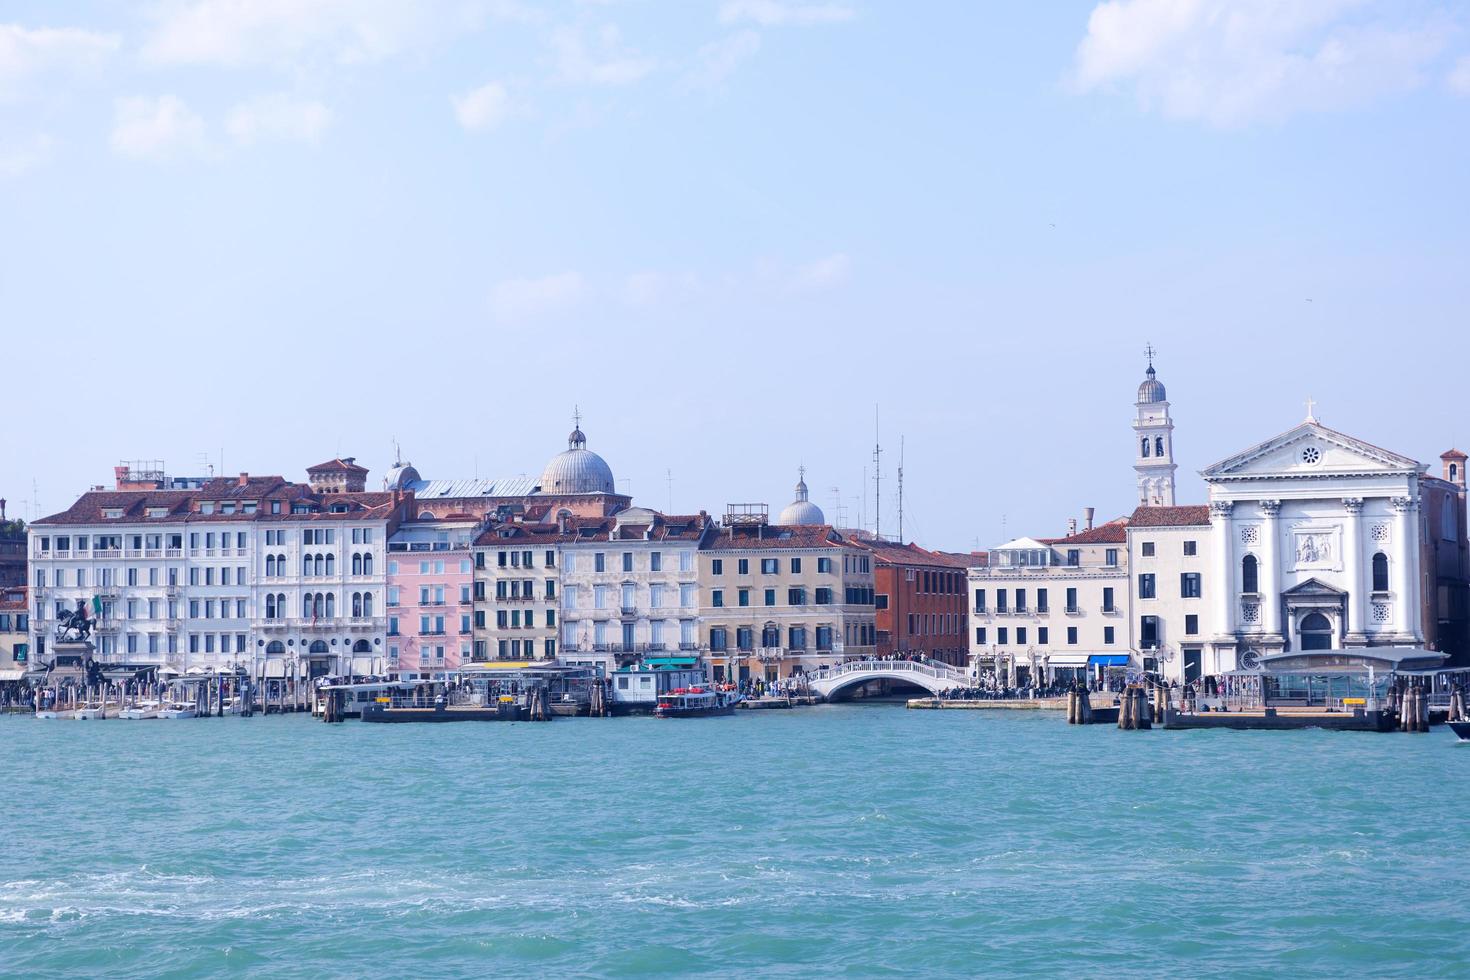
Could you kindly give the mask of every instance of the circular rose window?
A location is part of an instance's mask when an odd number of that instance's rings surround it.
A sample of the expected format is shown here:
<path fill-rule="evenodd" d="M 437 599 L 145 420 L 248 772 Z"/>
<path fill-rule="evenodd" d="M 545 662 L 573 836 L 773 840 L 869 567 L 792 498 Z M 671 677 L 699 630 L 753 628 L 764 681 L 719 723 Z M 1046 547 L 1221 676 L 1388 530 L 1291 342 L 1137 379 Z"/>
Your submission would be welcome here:
<path fill-rule="evenodd" d="M 1316 447 L 1308 447 L 1302 451 L 1301 457 L 1303 462 L 1309 465 L 1317 464 L 1321 458 L 1320 450 Z"/>

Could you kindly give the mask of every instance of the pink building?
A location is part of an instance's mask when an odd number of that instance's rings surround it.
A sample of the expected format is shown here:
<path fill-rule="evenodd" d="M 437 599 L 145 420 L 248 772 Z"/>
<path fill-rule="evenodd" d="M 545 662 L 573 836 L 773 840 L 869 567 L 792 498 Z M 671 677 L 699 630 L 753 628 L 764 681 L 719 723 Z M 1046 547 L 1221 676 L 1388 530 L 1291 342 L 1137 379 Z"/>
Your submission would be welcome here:
<path fill-rule="evenodd" d="M 387 660 L 389 670 L 403 674 L 431 674 L 455 669 L 471 660 L 473 570 L 471 545 L 482 523 L 464 514 L 404 522 L 389 540 L 386 572 Z"/>

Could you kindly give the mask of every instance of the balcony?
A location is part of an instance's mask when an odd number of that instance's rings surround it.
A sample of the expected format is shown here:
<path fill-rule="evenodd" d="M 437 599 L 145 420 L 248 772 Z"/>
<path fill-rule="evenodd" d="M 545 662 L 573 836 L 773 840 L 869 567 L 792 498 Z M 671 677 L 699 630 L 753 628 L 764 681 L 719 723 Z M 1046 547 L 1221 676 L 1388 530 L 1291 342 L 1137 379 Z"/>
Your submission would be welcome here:
<path fill-rule="evenodd" d="M 182 622 L 179 618 L 171 618 L 165 621 L 165 629 L 171 633 L 176 633 L 181 629 Z"/>
<path fill-rule="evenodd" d="M 1077 605 L 1070 605 L 1065 607 L 1065 614 L 1069 616 L 1078 616 L 1082 615 L 1082 610 Z"/>
<path fill-rule="evenodd" d="M 166 548 L 163 556 L 168 559 L 179 559 L 183 557 L 183 548 Z"/>
<path fill-rule="evenodd" d="M 288 621 L 284 619 L 266 619 L 260 623 L 260 628 L 268 632 L 281 632 L 288 629 Z"/>
<path fill-rule="evenodd" d="M 629 617 L 636 615 L 637 611 L 637 607 L 634 605 L 619 605 L 620 616 Z"/>
<path fill-rule="evenodd" d="M 355 630 L 380 630 L 384 628 L 385 621 L 382 617 L 362 616 L 352 616 L 345 619 L 348 628 Z"/>
<path fill-rule="evenodd" d="M 93 559 L 114 559 L 121 558 L 123 553 L 120 549 L 97 549 L 92 552 Z"/>

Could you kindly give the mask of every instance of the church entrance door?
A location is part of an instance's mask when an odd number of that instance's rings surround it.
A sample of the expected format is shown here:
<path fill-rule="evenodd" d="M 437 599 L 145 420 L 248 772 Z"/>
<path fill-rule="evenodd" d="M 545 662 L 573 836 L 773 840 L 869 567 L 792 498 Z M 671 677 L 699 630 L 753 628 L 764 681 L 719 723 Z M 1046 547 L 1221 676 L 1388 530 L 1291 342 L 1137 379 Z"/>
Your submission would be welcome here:
<path fill-rule="evenodd" d="M 1301 640 L 1300 648 L 1304 651 L 1328 650 L 1332 648 L 1332 626 L 1327 617 L 1319 613 L 1311 613 L 1302 619 L 1299 630 Z"/>

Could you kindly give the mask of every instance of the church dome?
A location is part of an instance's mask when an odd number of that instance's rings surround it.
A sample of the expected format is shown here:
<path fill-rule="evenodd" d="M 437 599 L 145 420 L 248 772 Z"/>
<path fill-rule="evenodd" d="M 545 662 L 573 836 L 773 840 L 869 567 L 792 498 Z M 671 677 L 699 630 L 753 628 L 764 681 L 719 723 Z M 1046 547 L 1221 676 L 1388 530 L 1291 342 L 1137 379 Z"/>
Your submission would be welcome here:
<path fill-rule="evenodd" d="M 614 478 L 610 467 L 600 456 L 586 448 L 586 438 L 578 426 L 568 437 L 568 449 L 558 454 L 549 461 L 540 479 L 539 493 L 552 495 L 602 493 L 615 493 Z"/>
<path fill-rule="evenodd" d="M 808 488 L 804 480 L 804 470 L 796 486 L 796 499 L 782 510 L 778 516 L 776 524 L 783 526 L 822 525 L 826 523 L 824 515 L 820 508 L 808 500 Z"/>
<path fill-rule="evenodd" d="M 389 469 L 385 477 L 385 489 L 389 491 L 406 489 L 409 484 L 420 482 L 422 478 L 412 464 L 399 461 L 395 463 L 393 467 Z"/>
<path fill-rule="evenodd" d="M 1139 386 L 1137 404 L 1147 404 L 1163 402 L 1167 400 L 1165 386 L 1156 377 L 1155 370 L 1151 364 L 1146 371 L 1147 376 L 1145 381 Z"/>

